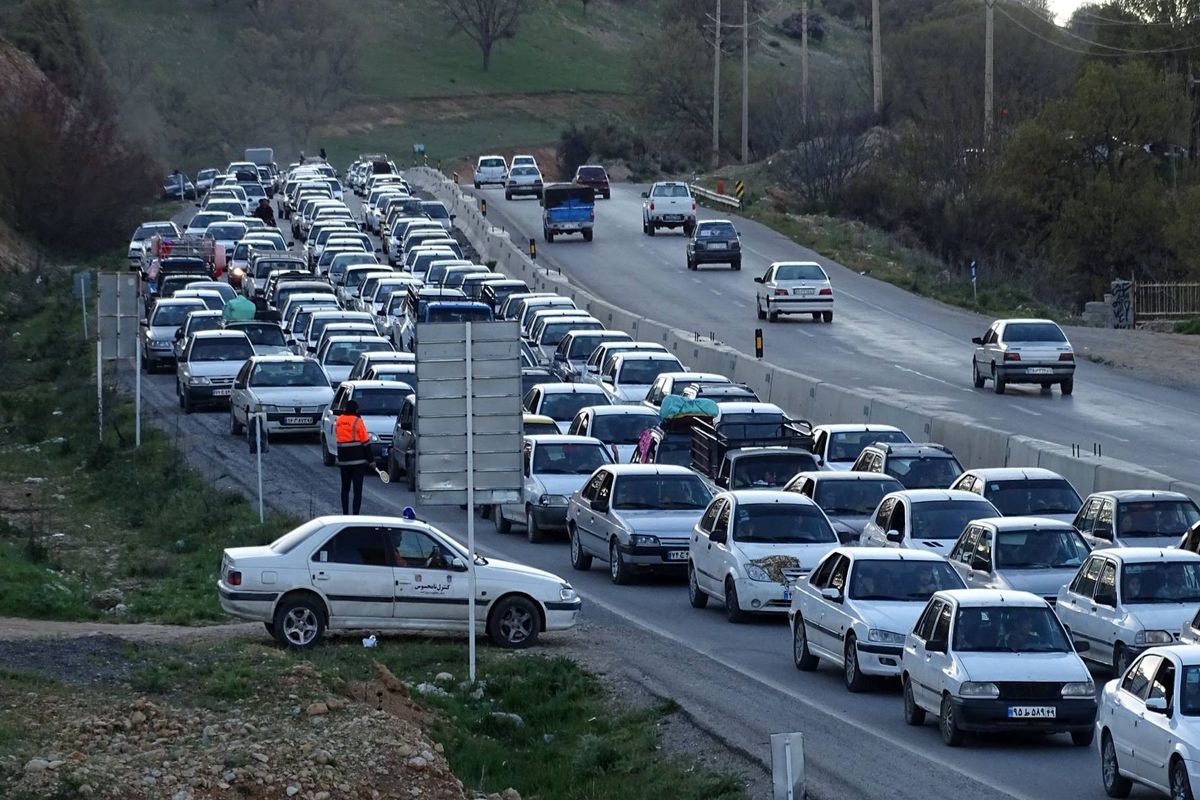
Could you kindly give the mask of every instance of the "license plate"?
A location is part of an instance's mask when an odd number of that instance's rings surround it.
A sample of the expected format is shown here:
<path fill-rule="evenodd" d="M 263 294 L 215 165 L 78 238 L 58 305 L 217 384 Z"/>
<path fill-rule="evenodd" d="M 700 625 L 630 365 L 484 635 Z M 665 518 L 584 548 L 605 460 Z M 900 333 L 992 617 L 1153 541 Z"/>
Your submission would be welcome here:
<path fill-rule="evenodd" d="M 688 558 L 689 552 L 685 550 L 678 551 L 668 551 L 667 558 L 670 561 L 686 561 Z"/>
<path fill-rule="evenodd" d="M 1056 708 L 1052 706 L 1014 706 L 1007 709 L 1009 719 L 1010 718 L 1051 719 L 1056 718 Z"/>
<path fill-rule="evenodd" d="M 1052 369 L 1048 367 L 1031 367 L 1027 369 L 1027 374 L 1041 375 L 1044 374 L 1052 374 Z"/>
<path fill-rule="evenodd" d="M 217 388 L 212 391 L 213 396 L 228 396 L 232 393 L 230 388 Z"/>
<path fill-rule="evenodd" d="M 313 424 L 314 418 L 312 417 L 298 416 L 288 416 L 290 417 L 285 417 L 283 421 L 285 425 L 309 425 Z"/>
<path fill-rule="evenodd" d="M 793 288 L 793 294 L 799 296 L 810 296 L 814 294 L 815 290 L 812 288 Z"/>
<path fill-rule="evenodd" d="M 681 221 L 683 217 L 680 215 L 670 214 L 672 215 L 664 215 L 664 221 Z"/>
<path fill-rule="evenodd" d="M 709 245 L 709 249 L 714 250 L 724 250 L 728 249 L 728 244 L 724 242 L 716 242 Z"/>

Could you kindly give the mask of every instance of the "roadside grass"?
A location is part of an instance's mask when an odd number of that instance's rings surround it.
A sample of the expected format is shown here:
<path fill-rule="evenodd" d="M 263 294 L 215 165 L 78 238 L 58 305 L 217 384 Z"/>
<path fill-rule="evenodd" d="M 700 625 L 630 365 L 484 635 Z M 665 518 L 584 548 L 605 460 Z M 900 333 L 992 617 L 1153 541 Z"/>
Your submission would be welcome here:
<path fill-rule="evenodd" d="M 102 441 L 97 438 L 94 349 L 80 338 L 80 313 L 69 275 L 49 272 L 39 286 L 26 273 L 6 275 L 8 290 L 0 305 L 0 393 L 0 426 L 6 442 L 0 451 L 0 614 L 64 620 L 99 619 L 105 614 L 92 604 L 93 593 L 110 588 L 121 589 L 127 609 L 120 620 L 187 624 L 224 619 L 213 589 L 223 547 L 265 543 L 296 521 L 273 515 L 261 526 L 255 511 L 239 493 L 214 489 L 204 477 L 187 466 L 166 435 L 144 425 L 141 449 L 134 449 L 132 405 L 110 388 L 105 391 L 105 433 Z"/>
<path fill-rule="evenodd" d="M 1200 318 L 1194 318 L 1176 323 L 1173 328 L 1173 332 L 1179 334 L 1200 335 Z"/>

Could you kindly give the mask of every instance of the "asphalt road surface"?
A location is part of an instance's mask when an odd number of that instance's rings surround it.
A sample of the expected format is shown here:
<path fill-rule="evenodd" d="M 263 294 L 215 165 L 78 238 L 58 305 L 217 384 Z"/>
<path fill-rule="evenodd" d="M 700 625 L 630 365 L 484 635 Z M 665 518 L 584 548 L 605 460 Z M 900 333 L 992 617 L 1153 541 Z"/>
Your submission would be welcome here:
<path fill-rule="evenodd" d="M 752 354 L 755 328 L 764 328 L 765 360 L 841 386 L 921 409 L 939 417 L 963 420 L 1064 445 L 1079 444 L 1088 452 L 1099 442 L 1106 457 L 1126 460 L 1191 483 L 1200 483 L 1200 450 L 1193 441 L 1200 428 L 1200 402 L 1187 392 L 1151 384 L 1100 365 L 1079 361 L 1074 395 L 1044 394 L 1035 386 L 1010 386 L 1005 396 L 973 388 L 970 377 L 972 337 L 983 335 L 991 319 L 910 294 L 882 281 L 860 275 L 801 246 L 761 224 L 702 208 L 700 218 L 733 218 L 743 241 L 743 267 L 738 273 L 723 265 L 702 266 L 698 272 L 687 271 L 682 230 L 660 230 L 654 238 L 641 232 L 641 186 L 615 184 L 611 200 L 597 200 L 595 240 L 587 244 L 578 236 L 565 236 L 548 245 L 541 237 L 540 205 L 533 197 L 504 201 L 501 189 L 465 190 L 488 200 L 488 220 L 507 229 L 516 242 L 537 238 L 538 260 L 561 268 L 572 281 L 625 310 L 685 330 L 716 334 L 718 340 Z M 835 292 L 835 317 L 832 326 L 813 322 L 810 317 L 784 317 L 775 325 L 755 319 L 755 277 L 764 273 L 769 263 L 782 260 L 816 260 L 828 270 Z"/>

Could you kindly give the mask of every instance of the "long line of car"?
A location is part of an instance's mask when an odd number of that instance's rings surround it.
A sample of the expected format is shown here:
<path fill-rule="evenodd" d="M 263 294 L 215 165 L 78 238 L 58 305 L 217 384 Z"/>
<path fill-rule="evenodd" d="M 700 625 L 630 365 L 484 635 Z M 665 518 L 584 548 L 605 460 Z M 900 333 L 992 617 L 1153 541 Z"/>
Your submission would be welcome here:
<path fill-rule="evenodd" d="M 664 347 L 609 330 L 567 298 L 538 292 L 466 259 L 443 205 L 416 197 L 385 155 L 371 154 L 345 171 L 346 186 L 363 199 L 356 214 L 335 194 L 328 164 L 294 164 L 271 187 L 303 253 L 255 243 L 246 248 L 245 267 L 214 280 L 215 251 L 229 249 L 214 233 L 190 249 L 157 222 L 138 230 L 176 243 L 170 252 L 139 245 L 148 288 L 145 364 L 175 363 L 181 407 L 228 402 L 231 433 L 240 434 L 263 412 L 271 434 L 316 434 L 331 464 L 331 418 L 352 398 L 362 407 L 377 460 L 412 487 L 421 433 L 414 427 L 414 343 L 424 323 L 513 318 L 522 328 L 526 421 L 521 502 L 481 510 L 502 534 L 521 527 L 532 543 L 565 537 L 571 568 L 584 571 L 600 560 L 615 584 L 631 583 L 650 570 L 678 575 L 694 608 L 721 602 L 731 623 L 756 615 L 787 617 L 796 668 L 809 671 L 823 660 L 838 666 L 850 691 L 861 691 L 878 678 L 900 679 L 904 720 L 915 725 L 934 715 L 945 743 L 958 746 L 971 731 L 1067 732 L 1078 746 L 1100 739 L 1105 788 L 1119 795 L 1130 778 L 1171 792 L 1199 777 L 1185 718 L 1200 713 L 1200 638 L 1200 509 L 1184 494 L 1146 491 L 1098 492 L 1083 500 L 1063 477 L 1040 469 L 964 469 L 945 446 L 912 441 L 896 427 L 854 424 L 810 425 L 722 375 L 692 372 Z M 276 638 L 292 646 L 312 646 L 326 631 L 358 627 L 465 629 L 465 555 L 451 537 L 422 523 L 388 518 L 328 517 L 312 521 L 267 547 L 227 550 L 219 590 L 229 613 L 263 621 Z M 569 583 L 548 573 L 505 564 L 489 585 L 485 631 L 503 645 L 528 646 L 544 631 L 572 625 L 580 604 Z M 761 275 L 760 316 L 803 310 L 830 321 L 783 284 L 819 265 L 780 261 Z M 980 340 L 1011 370 L 1013 331 L 1025 342 L 1047 342 L 1061 360 L 1053 322 L 999 319 Z M 235 290 L 256 301 L 256 320 L 232 321 L 218 314 Z M 1148 758 L 1134 720 L 1178 734 Z M 987 377 L 1011 380 L 1070 383 L 1058 372 L 992 372 Z M 1119 677 L 1098 696 L 1085 659 Z"/>

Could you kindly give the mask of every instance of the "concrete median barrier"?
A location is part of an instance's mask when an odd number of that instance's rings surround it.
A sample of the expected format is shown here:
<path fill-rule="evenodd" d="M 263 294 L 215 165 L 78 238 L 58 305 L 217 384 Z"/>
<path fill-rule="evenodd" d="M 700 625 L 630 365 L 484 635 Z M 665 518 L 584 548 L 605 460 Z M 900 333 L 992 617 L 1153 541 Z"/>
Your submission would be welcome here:
<path fill-rule="evenodd" d="M 870 421 L 871 397 L 827 383 L 822 383 L 817 387 L 811 406 L 808 411 L 809 417 L 814 424 L 827 423 L 865 423 Z"/>
<path fill-rule="evenodd" d="M 1200 485 L 1193 484 L 1181 481 L 1172 481 L 1170 488 L 1171 491 L 1181 492 L 1187 495 L 1200 504 Z"/>
<path fill-rule="evenodd" d="M 811 420 L 813 403 L 817 389 L 821 382 L 817 379 L 787 370 L 777 369 L 772 377 L 771 392 L 767 400 Z"/>
<path fill-rule="evenodd" d="M 1142 489 L 1171 490 L 1173 479 L 1165 474 L 1120 461 L 1112 462 L 1102 459 L 1096 465 L 1094 491 L 1101 491 L 1117 489 Z"/>
<path fill-rule="evenodd" d="M 1009 434 L 983 426 L 965 422 L 940 419 L 933 416 L 930 426 L 930 441 L 942 444 L 949 448 L 966 468 L 980 468 L 1005 466 L 1007 460 Z"/>
<path fill-rule="evenodd" d="M 920 411 L 878 400 L 872 400 L 869 417 L 871 424 L 890 425 L 900 428 L 914 441 L 930 441 L 932 429 L 932 417 Z"/>
<path fill-rule="evenodd" d="M 1086 495 L 1096 490 L 1097 462 L 1091 456 L 1079 457 L 1072 455 L 1071 448 L 1047 442 L 1043 442 L 1039 452 L 1038 466 L 1054 471 L 1069 481 L 1081 495 Z"/>
<path fill-rule="evenodd" d="M 1047 442 L 1022 435 L 1009 435 L 1008 440 L 1008 454 L 1004 465 L 1010 467 L 1038 467 L 1038 459 L 1041 449 Z"/>

